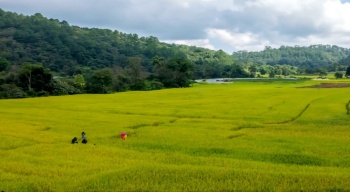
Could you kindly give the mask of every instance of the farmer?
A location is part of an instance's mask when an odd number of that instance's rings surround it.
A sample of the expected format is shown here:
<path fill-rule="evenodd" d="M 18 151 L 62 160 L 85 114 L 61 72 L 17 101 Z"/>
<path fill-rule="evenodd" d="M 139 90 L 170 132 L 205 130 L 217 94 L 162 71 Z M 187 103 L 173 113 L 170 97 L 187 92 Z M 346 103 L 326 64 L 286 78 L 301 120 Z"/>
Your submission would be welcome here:
<path fill-rule="evenodd" d="M 82 132 L 82 143 L 85 144 L 87 143 L 86 135 L 85 132 Z"/>
<path fill-rule="evenodd" d="M 78 143 L 78 142 L 77 139 L 78 141 L 77 137 L 74 137 L 72 140 L 72 144 Z"/>
<path fill-rule="evenodd" d="M 121 133 L 121 137 L 124 141 L 127 137 L 127 134 L 124 132 Z"/>

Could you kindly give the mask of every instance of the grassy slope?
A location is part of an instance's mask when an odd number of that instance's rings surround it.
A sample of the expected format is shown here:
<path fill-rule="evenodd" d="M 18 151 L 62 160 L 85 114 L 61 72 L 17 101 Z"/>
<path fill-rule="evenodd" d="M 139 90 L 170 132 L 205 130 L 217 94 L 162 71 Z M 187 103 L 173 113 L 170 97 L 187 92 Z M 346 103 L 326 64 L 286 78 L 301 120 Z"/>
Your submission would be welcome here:
<path fill-rule="evenodd" d="M 185 191 L 250 190 L 296 191 L 305 190 L 321 191 L 338 190 L 350 190 L 350 130 L 349 126 L 350 118 L 346 113 L 346 104 L 350 101 L 349 88 L 333 89 L 321 89 L 295 88 L 317 82 L 313 81 L 300 82 L 292 81 L 280 82 L 240 82 L 222 85 L 197 85 L 187 89 L 175 89 L 147 92 L 130 92 L 107 95 L 82 95 L 12 100 L 0 100 L 0 190 L 9 191 L 91 191 L 116 190 Z M 74 136 L 79 137 L 82 131 L 87 132 L 88 145 L 73 145 L 69 142 Z M 129 134 L 127 140 L 123 141 L 118 136 L 123 130 Z"/>

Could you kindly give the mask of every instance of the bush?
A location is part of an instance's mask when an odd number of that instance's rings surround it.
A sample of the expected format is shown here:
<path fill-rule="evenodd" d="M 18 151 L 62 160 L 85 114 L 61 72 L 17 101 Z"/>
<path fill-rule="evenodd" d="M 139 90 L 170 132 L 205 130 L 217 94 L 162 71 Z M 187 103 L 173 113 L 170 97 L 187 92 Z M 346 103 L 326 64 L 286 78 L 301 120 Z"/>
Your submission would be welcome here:
<path fill-rule="evenodd" d="M 28 95 L 20 88 L 13 84 L 2 84 L 4 85 L 0 85 L 0 98 L 6 98 L 4 99 L 13 98 L 26 98 Z"/>
<path fill-rule="evenodd" d="M 334 75 L 336 79 L 343 78 L 343 73 L 339 72 L 336 72 Z"/>
<path fill-rule="evenodd" d="M 163 83 L 162 83 L 158 81 L 145 81 L 145 85 L 144 90 L 159 90 L 164 88 L 164 87 Z"/>
<path fill-rule="evenodd" d="M 37 91 L 37 96 L 42 97 L 51 95 L 49 93 L 49 92 L 43 90 L 38 92 Z"/>
<path fill-rule="evenodd" d="M 78 94 L 82 93 L 82 91 L 71 85 L 64 80 L 59 79 L 55 79 L 51 81 L 52 93 L 50 94 L 55 95 L 66 95 L 70 94 L 70 95 L 74 94 Z"/>

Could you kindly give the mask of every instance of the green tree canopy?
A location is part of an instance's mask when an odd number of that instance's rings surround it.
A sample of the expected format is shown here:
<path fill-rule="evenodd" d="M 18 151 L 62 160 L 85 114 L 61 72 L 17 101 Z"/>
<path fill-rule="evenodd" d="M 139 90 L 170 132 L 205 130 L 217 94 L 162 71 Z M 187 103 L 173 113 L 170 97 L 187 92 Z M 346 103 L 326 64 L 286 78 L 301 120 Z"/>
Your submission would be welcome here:
<path fill-rule="evenodd" d="M 6 58 L 0 57 L 0 72 L 3 71 L 5 71 L 8 67 L 10 64 L 8 60 Z"/>
<path fill-rule="evenodd" d="M 347 76 L 345 77 L 350 77 L 350 66 L 348 67 L 347 67 L 345 75 Z"/>
<path fill-rule="evenodd" d="M 40 64 L 33 64 L 27 63 L 22 66 L 20 71 L 18 75 L 18 85 L 27 91 L 33 91 L 37 92 L 44 91 L 50 92 L 51 90 L 50 83 L 53 77 L 49 69 L 42 66 L 44 65 Z"/>
<path fill-rule="evenodd" d="M 111 91 L 112 79 L 112 74 L 111 69 L 107 68 L 103 69 L 102 69 L 94 71 L 89 81 L 89 83 L 87 86 L 87 91 L 90 93 L 107 93 Z"/>
<path fill-rule="evenodd" d="M 336 79 L 344 78 L 343 77 L 343 73 L 339 72 L 336 72 L 334 75 Z"/>
<path fill-rule="evenodd" d="M 183 58 L 174 58 L 164 63 L 161 60 L 160 62 L 156 60 L 155 62 L 154 75 L 165 87 L 188 87 L 190 84 L 193 71 L 194 68 L 192 63 L 187 59 Z"/>

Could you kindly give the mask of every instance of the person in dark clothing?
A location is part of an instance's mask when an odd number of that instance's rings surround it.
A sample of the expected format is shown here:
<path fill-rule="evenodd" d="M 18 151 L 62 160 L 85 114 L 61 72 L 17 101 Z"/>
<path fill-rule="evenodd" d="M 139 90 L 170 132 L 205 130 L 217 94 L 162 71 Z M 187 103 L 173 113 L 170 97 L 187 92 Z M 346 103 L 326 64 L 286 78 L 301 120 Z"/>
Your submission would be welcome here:
<path fill-rule="evenodd" d="M 87 143 L 86 135 L 85 132 L 82 132 L 82 143 L 85 144 Z"/>
<path fill-rule="evenodd" d="M 77 139 L 78 141 L 77 137 L 74 137 L 72 140 L 72 144 L 78 143 L 78 142 Z"/>
<path fill-rule="evenodd" d="M 86 135 L 85 132 L 82 132 L 82 140 L 85 139 L 86 139 Z"/>

